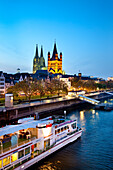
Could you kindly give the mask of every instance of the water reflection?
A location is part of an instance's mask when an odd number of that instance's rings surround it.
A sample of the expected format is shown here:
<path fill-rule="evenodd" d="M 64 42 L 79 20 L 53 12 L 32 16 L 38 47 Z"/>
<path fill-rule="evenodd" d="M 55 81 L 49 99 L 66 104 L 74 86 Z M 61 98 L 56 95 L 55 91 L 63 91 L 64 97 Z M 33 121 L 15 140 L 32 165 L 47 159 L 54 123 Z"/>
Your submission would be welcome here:
<path fill-rule="evenodd" d="M 80 111 L 80 119 L 83 120 L 84 120 L 84 111 Z"/>
<path fill-rule="evenodd" d="M 55 161 L 57 162 L 44 162 L 44 165 L 42 165 L 38 168 L 34 168 L 36 169 L 41 170 L 59 170 L 63 169 L 59 166 L 61 166 L 61 162 L 59 161 Z"/>
<path fill-rule="evenodd" d="M 95 114 L 95 110 L 92 110 L 92 114 Z"/>
<path fill-rule="evenodd" d="M 100 113 L 96 112 L 96 115 L 99 116 L 99 114 Z"/>

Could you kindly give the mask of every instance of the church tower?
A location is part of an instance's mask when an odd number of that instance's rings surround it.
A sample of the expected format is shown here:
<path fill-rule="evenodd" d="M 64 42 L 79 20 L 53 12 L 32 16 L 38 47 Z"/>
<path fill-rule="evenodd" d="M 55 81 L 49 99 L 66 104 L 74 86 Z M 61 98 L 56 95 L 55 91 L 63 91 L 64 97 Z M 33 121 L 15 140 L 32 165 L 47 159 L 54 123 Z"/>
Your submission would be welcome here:
<path fill-rule="evenodd" d="M 56 48 L 56 43 L 55 41 L 54 46 L 53 53 L 51 59 L 50 56 L 50 52 L 48 52 L 48 72 L 53 73 L 51 74 L 61 73 L 62 75 L 62 53 L 60 53 L 60 57 L 58 57 L 57 46 Z"/>
<path fill-rule="evenodd" d="M 38 49 L 38 45 L 36 43 L 36 50 L 35 55 L 33 61 L 33 73 L 35 73 L 39 68 L 39 62 Z"/>
<path fill-rule="evenodd" d="M 43 67 L 45 67 L 45 60 L 43 56 L 43 47 L 41 45 L 41 49 L 40 60 L 40 65 L 41 69 Z"/>
<path fill-rule="evenodd" d="M 35 55 L 33 61 L 33 74 L 36 73 L 37 70 L 43 70 L 44 69 L 45 70 L 46 69 L 45 64 L 45 60 L 43 56 L 43 48 L 41 45 L 41 51 L 40 56 L 39 58 L 38 51 L 38 45 L 36 45 L 36 50 Z"/>

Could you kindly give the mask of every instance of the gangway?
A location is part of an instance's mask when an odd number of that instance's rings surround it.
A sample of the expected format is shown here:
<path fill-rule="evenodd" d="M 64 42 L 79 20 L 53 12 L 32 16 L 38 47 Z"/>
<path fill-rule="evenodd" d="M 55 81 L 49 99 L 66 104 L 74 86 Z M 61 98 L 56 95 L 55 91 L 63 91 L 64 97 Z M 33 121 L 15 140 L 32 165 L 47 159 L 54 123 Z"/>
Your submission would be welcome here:
<path fill-rule="evenodd" d="M 78 98 L 81 100 L 83 100 L 90 103 L 94 105 L 98 105 L 100 101 L 87 97 L 82 95 L 78 95 Z"/>

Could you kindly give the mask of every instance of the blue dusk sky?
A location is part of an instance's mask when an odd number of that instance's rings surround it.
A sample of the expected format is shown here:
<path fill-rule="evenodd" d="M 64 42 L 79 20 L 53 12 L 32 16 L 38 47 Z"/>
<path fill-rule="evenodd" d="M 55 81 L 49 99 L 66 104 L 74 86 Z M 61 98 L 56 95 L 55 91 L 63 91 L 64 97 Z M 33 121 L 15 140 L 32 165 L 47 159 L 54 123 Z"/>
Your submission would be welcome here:
<path fill-rule="evenodd" d="M 79 70 L 84 75 L 101 77 L 106 78 L 109 76 L 113 76 L 113 0 L 56 0 L 58 1 L 50 0 L 0 0 L 0 69 L 4 72 L 12 73 L 16 73 L 17 68 L 20 68 L 21 72 L 32 72 L 32 68 L 33 58 L 35 54 L 35 45 L 38 44 L 39 52 L 42 44 L 44 51 L 44 56 L 47 66 L 47 54 L 49 50 L 52 54 L 55 38 L 57 45 L 58 53 L 63 52 L 63 70 L 68 74 L 78 74 Z"/>

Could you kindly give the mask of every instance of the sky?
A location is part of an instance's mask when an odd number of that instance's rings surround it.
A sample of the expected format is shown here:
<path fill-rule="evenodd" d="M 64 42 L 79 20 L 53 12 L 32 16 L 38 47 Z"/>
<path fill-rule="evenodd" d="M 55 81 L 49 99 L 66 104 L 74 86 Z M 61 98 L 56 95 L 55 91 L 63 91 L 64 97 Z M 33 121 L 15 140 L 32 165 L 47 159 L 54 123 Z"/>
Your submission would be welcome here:
<path fill-rule="evenodd" d="M 19 67 L 21 72 L 27 72 L 32 73 L 33 62 L 33 58 L 35 54 L 35 50 L 36 44 L 38 44 L 39 52 L 40 54 L 41 45 L 43 45 L 44 55 L 45 61 L 47 67 L 47 54 L 49 50 L 52 55 L 52 53 L 55 39 L 56 41 L 58 53 L 63 52 L 63 70 L 68 74 L 76 74 L 80 71 L 83 75 L 106 78 L 113 75 L 113 0 L 59 0 L 55 1 L 51 0 L 0 0 L 0 70 L 4 72 L 11 73 L 16 73 Z"/>

